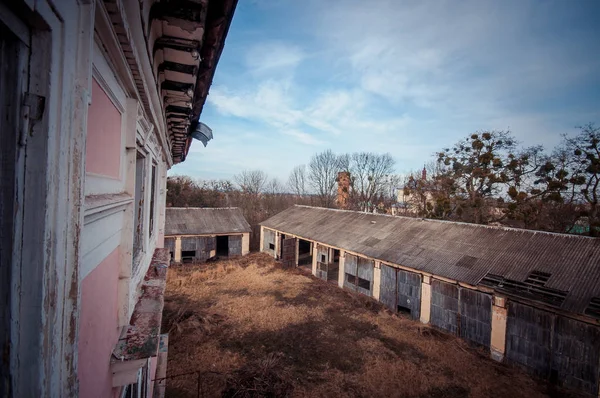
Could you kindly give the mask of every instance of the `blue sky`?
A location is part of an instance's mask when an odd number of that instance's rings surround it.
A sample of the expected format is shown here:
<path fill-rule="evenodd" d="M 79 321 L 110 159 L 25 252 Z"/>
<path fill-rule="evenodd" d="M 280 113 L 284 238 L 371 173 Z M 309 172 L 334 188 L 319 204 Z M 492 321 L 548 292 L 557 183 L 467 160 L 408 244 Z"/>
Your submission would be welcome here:
<path fill-rule="evenodd" d="M 312 154 L 330 148 L 339 153 L 359 151 L 389 152 L 395 157 L 398 174 L 420 168 L 438 150 L 475 131 L 488 129 L 511 130 L 524 145 L 542 144 L 549 150 L 559 141 L 561 133 L 575 133 L 575 126 L 600 120 L 600 0 L 527 1 L 433 0 L 424 1 L 284 0 L 240 0 L 201 120 L 213 129 L 214 138 L 206 147 L 195 141 L 185 162 L 172 168 L 169 174 L 186 175 L 201 179 L 228 178 L 244 169 L 261 169 L 285 182 L 293 166 L 307 163 Z"/>

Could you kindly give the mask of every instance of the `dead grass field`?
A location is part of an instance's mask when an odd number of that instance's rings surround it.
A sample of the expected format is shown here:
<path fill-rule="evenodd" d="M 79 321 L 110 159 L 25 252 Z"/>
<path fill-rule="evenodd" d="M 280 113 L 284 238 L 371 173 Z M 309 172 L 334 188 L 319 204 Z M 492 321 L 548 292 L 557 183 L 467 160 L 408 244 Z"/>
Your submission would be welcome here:
<path fill-rule="evenodd" d="M 493 362 L 486 352 L 474 349 L 455 337 L 436 331 L 417 322 L 391 314 L 375 301 L 343 290 L 298 271 L 281 269 L 271 258 L 263 254 L 252 254 L 242 259 L 193 266 L 173 267 L 169 270 L 163 326 L 163 332 L 169 332 L 167 397 L 223 396 L 372 397 L 527 397 L 564 396 L 564 392 L 554 391 L 515 368 Z"/>

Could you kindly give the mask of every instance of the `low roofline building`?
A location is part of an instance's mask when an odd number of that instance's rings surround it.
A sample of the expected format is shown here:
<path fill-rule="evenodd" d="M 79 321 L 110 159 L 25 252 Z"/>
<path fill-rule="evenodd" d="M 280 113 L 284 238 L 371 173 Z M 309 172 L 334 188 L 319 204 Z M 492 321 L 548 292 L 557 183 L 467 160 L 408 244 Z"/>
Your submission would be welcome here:
<path fill-rule="evenodd" d="M 171 254 L 171 260 L 178 263 L 183 262 L 203 262 L 215 257 L 222 258 L 227 258 L 249 254 L 249 247 L 251 228 L 239 208 L 166 208 L 165 239 L 165 246 Z"/>
<path fill-rule="evenodd" d="M 600 240 L 586 237 L 518 229 L 403 217 L 302 206 L 294 206 L 261 223 L 261 250 L 281 259 L 286 266 L 298 266 L 299 247 L 309 245 L 313 260 L 310 265 L 313 275 L 378 300 L 395 312 L 403 312 L 420 321 L 461 337 L 471 343 L 489 349 L 492 358 L 516 364 L 541 377 L 595 396 L 599 392 L 600 359 Z"/>

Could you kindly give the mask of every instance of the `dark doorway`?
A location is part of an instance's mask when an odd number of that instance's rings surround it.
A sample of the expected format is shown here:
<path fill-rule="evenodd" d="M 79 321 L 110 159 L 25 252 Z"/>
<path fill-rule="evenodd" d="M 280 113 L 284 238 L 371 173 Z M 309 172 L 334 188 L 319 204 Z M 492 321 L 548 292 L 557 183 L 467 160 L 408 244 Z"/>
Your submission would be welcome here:
<path fill-rule="evenodd" d="M 298 248 L 298 266 L 308 267 L 306 268 L 312 269 L 312 243 L 305 240 L 299 239 Z"/>
<path fill-rule="evenodd" d="M 196 251 L 182 251 L 182 256 L 181 261 L 184 263 L 191 263 L 195 261 L 196 253 Z"/>
<path fill-rule="evenodd" d="M 278 259 L 282 259 L 283 255 L 283 243 L 285 239 L 285 234 L 281 234 L 280 237 L 280 242 L 278 250 Z"/>
<path fill-rule="evenodd" d="M 337 283 L 339 276 L 339 267 L 340 251 L 337 249 L 332 249 L 332 258 L 328 267 L 327 274 L 327 280 L 334 283 Z"/>
<path fill-rule="evenodd" d="M 216 239 L 216 252 L 217 256 L 222 257 L 228 257 L 229 255 L 229 237 L 227 236 L 217 236 Z"/>

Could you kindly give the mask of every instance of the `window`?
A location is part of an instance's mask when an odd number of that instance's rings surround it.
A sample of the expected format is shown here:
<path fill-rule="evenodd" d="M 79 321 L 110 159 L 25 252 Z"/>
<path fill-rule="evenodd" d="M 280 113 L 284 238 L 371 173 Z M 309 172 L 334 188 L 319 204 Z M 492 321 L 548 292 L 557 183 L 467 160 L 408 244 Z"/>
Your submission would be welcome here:
<path fill-rule="evenodd" d="M 144 187 L 145 165 L 145 159 L 144 155 L 137 151 L 135 174 L 135 194 L 134 198 L 135 202 L 134 204 L 135 208 L 133 254 L 134 259 L 143 249 L 144 237 L 143 233 L 144 229 L 143 223 L 144 213 Z"/>
<path fill-rule="evenodd" d="M 271 250 L 275 250 L 275 245 L 273 243 L 269 243 L 269 249 Z"/>
<path fill-rule="evenodd" d="M 349 284 L 356 284 L 356 277 L 354 275 L 347 273 L 346 274 L 346 279 Z"/>
<path fill-rule="evenodd" d="M 326 255 L 322 254 L 321 257 L 321 262 L 324 263 L 326 262 Z"/>
<path fill-rule="evenodd" d="M 193 262 L 195 259 L 196 255 L 196 251 L 195 250 L 193 251 L 182 251 L 182 262 Z"/>
<path fill-rule="evenodd" d="M 153 162 L 151 173 L 150 199 L 149 218 L 149 236 L 152 237 L 154 230 L 154 223 L 155 209 L 154 211 L 155 203 L 155 199 L 156 177 L 156 172 L 157 166 Z"/>
<path fill-rule="evenodd" d="M 363 279 L 359 277 L 358 280 L 358 287 L 368 290 L 370 290 L 371 286 L 370 285 L 370 281 L 365 279 Z"/>
<path fill-rule="evenodd" d="M 137 380 L 135 383 L 127 385 L 124 387 L 121 394 L 121 398 L 139 398 L 146 397 L 148 393 L 148 371 L 149 365 L 147 364 L 138 370 Z"/>

